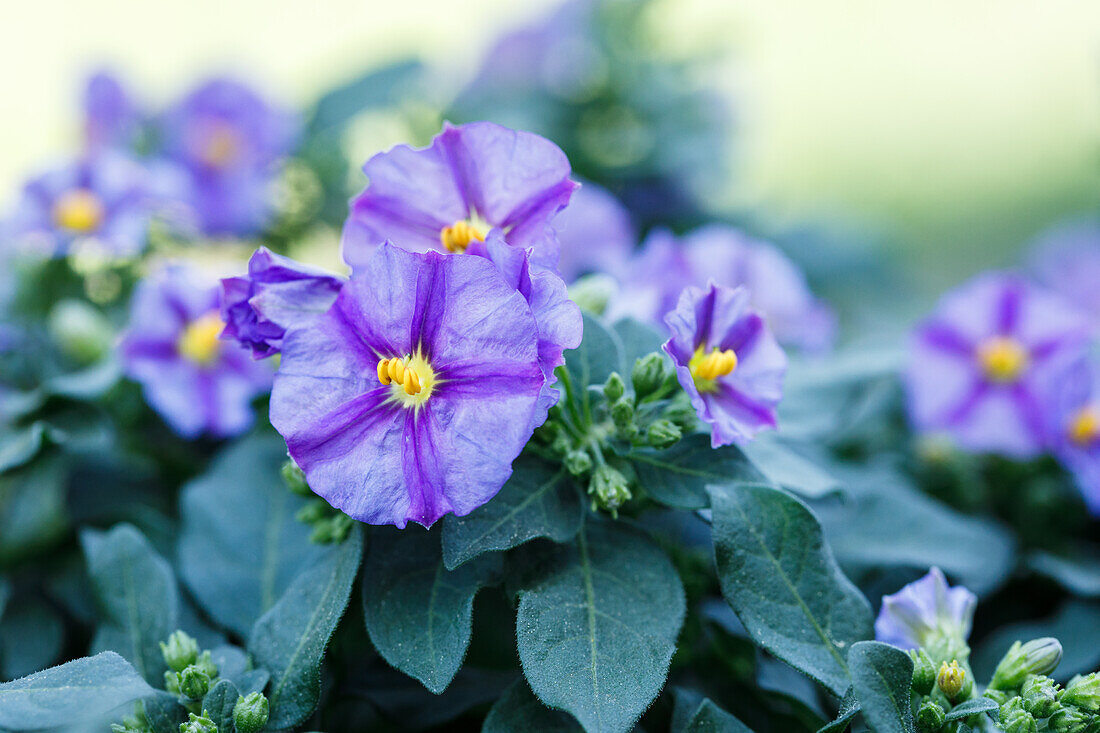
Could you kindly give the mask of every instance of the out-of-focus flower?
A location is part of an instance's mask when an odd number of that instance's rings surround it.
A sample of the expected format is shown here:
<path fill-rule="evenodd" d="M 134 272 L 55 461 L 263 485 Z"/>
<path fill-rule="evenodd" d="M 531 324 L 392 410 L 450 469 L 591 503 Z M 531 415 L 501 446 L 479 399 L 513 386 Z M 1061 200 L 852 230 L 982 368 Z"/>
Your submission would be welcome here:
<path fill-rule="evenodd" d="M 234 339 L 252 350 L 254 358 L 264 358 L 279 353 L 285 332 L 290 325 L 304 322 L 326 311 L 333 303 L 344 281 L 320 269 L 301 264 L 292 259 L 274 253 L 262 246 L 250 258 L 247 276 L 222 279 L 221 317 L 226 324 L 222 337 Z"/>
<path fill-rule="evenodd" d="M 1087 504 L 1094 514 L 1100 514 L 1100 366 L 1088 358 L 1080 358 L 1052 377 L 1044 404 L 1047 409 L 1047 428 L 1052 451 L 1073 474 Z"/>
<path fill-rule="evenodd" d="M 251 360 L 248 351 L 237 344 L 218 340 L 224 325 L 218 312 L 219 288 L 196 272 L 181 266 L 170 266 L 144 280 L 137 287 L 132 301 L 129 327 L 119 347 L 127 375 L 142 385 L 147 401 L 180 435 L 191 438 L 206 432 L 214 436 L 223 437 L 239 434 L 253 422 L 250 400 L 270 386 L 272 373 L 269 365 Z"/>
<path fill-rule="evenodd" d="M 345 261 L 356 271 L 367 264 L 373 251 L 386 240 L 411 252 L 438 251 L 461 253 L 474 241 L 484 241 L 491 228 L 501 228 L 509 245 L 532 249 L 532 261 L 540 266 L 557 267 L 558 243 L 550 221 L 568 202 L 577 184 L 570 180 L 570 165 L 563 152 L 550 141 L 530 133 L 514 131 L 486 121 L 456 127 L 447 124 L 428 148 L 416 149 L 403 145 L 372 157 L 362 168 L 370 180 L 368 186 L 352 200 L 350 214 L 344 226 L 342 247 Z"/>
<path fill-rule="evenodd" d="M 620 274 L 630 258 L 635 242 L 635 231 L 628 211 L 611 193 L 593 184 L 585 182 L 574 194 L 567 207 L 561 211 L 553 221 L 560 244 L 559 270 L 565 282 L 572 282 L 582 275 L 593 272 Z"/>
<path fill-rule="evenodd" d="M 539 362 L 537 326 L 525 299 L 486 258 L 444 256 L 434 252 L 412 253 L 386 243 L 363 261 L 328 312 L 303 327 L 290 327 L 283 341 L 282 358 L 272 395 L 271 422 L 287 440 L 289 453 L 304 472 L 312 490 L 352 517 L 373 524 L 394 524 L 402 528 L 410 520 L 429 526 L 449 511 L 463 516 L 492 498 L 511 474 L 511 464 L 532 434 L 545 378 Z"/>
<path fill-rule="evenodd" d="M 100 71 L 90 76 L 84 90 L 83 101 L 85 142 L 90 149 L 95 150 L 107 147 L 127 148 L 134 144 L 142 118 L 130 95 L 117 77 L 106 71 Z"/>
<path fill-rule="evenodd" d="M 1078 312 L 1053 294 L 1010 274 L 986 272 L 943 297 L 932 316 L 916 329 L 910 344 L 908 365 L 904 374 L 910 417 L 918 431 L 945 433 L 966 450 L 995 452 L 1018 458 L 1035 457 L 1044 447 L 1045 428 L 1042 394 L 1052 373 L 1082 351 L 1088 336 L 1088 326 Z"/>
<path fill-rule="evenodd" d="M 832 311 L 813 296 L 802 273 L 784 254 L 772 245 L 752 239 L 727 225 L 710 225 L 678 238 L 666 230 L 658 230 L 650 234 L 639 253 L 626 267 L 621 276 L 621 291 L 610 307 L 611 317 L 631 316 L 650 322 L 657 322 L 676 305 L 681 290 L 688 285 L 699 286 L 711 280 L 727 287 L 746 286 L 752 298 L 752 306 L 766 318 L 769 327 L 783 345 L 811 351 L 827 349 L 834 341 L 836 326 Z"/>
<path fill-rule="evenodd" d="M 79 243 L 94 244 L 105 256 L 132 257 L 140 253 L 146 246 L 150 220 L 186 187 L 179 171 L 170 166 L 155 163 L 146 167 L 118 152 L 102 151 L 75 162 L 51 170 L 26 183 L 11 219 L 7 222 L 6 231 L 20 251 L 47 256 L 65 256 Z"/>
<path fill-rule="evenodd" d="M 1091 317 L 1094 329 L 1100 330 L 1100 289 L 1097 285 L 1100 280 L 1100 220 L 1083 220 L 1060 225 L 1039 238 L 1030 255 L 1030 268 L 1040 282 L 1086 311 Z"/>
<path fill-rule="evenodd" d="M 247 85 L 231 79 L 214 79 L 194 90 L 162 116 L 159 127 L 163 153 L 185 167 L 191 174 L 190 200 L 203 230 L 208 234 L 250 235 L 262 229 L 269 221 L 273 212 L 272 184 L 277 161 L 291 152 L 299 137 L 299 121 L 295 116 L 270 104 Z"/>
<path fill-rule="evenodd" d="M 907 585 L 895 594 L 883 597 L 881 609 L 875 624 L 875 636 L 877 640 L 905 649 L 926 648 L 938 661 L 957 656 L 965 657 L 966 642 L 970 633 L 977 597 L 963 586 L 950 587 L 940 569 L 934 566 L 924 577 Z"/>
<path fill-rule="evenodd" d="M 787 358 L 759 314 L 750 309 L 748 291 L 744 288 L 731 289 L 710 283 L 705 289 L 692 287 L 685 289 L 676 308 L 665 317 L 672 336 L 663 348 L 675 362 L 678 380 L 689 396 L 700 418 L 712 426 L 712 446 L 748 442 L 759 430 L 776 427 L 776 408 L 782 396 L 782 384 L 787 365 Z"/>

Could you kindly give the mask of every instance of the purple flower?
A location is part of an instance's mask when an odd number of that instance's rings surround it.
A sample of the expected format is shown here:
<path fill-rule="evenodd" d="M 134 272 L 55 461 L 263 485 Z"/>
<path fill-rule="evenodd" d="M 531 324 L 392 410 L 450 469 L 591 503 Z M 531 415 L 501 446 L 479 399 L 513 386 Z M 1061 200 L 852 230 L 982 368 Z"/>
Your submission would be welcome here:
<path fill-rule="evenodd" d="M 675 307 L 682 288 L 691 285 L 700 286 L 711 280 L 727 287 L 745 286 L 752 295 L 752 306 L 766 318 L 769 327 L 782 343 L 808 351 L 829 349 L 835 337 L 836 325 L 831 309 L 813 296 L 802 273 L 784 254 L 772 245 L 751 239 L 733 228 L 722 225 L 708 225 L 679 238 L 664 230 L 657 230 L 647 238 L 641 251 L 627 266 L 621 277 L 622 290 L 611 306 L 611 317 L 632 316 L 648 322 L 657 322 Z"/>
<path fill-rule="evenodd" d="M 160 124 L 163 152 L 188 170 L 192 180 L 190 199 L 203 230 L 208 234 L 250 235 L 262 229 L 269 221 L 273 212 L 272 185 L 277 161 L 291 152 L 300 133 L 297 117 L 272 106 L 248 86 L 230 79 L 215 79 L 206 83 L 188 95 L 164 115 Z"/>
<path fill-rule="evenodd" d="M 284 333 L 290 325 L 304 322 L 324 312 L 331 306 L 344 282 L 341 278 L 273 253 L 265 247 L 261 247 L 250 258 L 247 276 L 222 279 L 221 317 L 226 324 L 222 337 L 234 339 L 251 349 L 255 358 L 264 358 L 280 352 Z"/>
<path fill-rule="evenodd" d="M 711 283 L 705 289 L 690 287 L 685 289 L 676 308 L 665 317 L 672 336 L 663 348 L 673 358 L 680 384 L 688 394 L 700 418 L 712 426 L 712 447 L 749 441 L 761 430 L 776 427 L 776 408 L 782 396 L 782 384 L 787 365 L 787 358 L 759 314 L 749 308 L 749 292 L 743 287 L 731 289 Z"/>
<path fill-rule="evenodd" d="M 492 498 L 511 474 L 511 464 L 532 434 L 545 378 L 539 363 L 537 327 L 528 304 L 494 264 L 481 257 L 456 257 L 430 253 L 411 253 L 386 243 L 361 264 L 328 312 L 306 326 L 291 326 L 283 340 L 282 359 L 272 394 L 271 422 L 285 438 L 291 455 L 302 468 L 312 490 L 349 515 L 368 523 L 404 525 L 410 520 L 429 526 L 449 511 L 463 516 Z"/>
<path fill-rule="evenodd" d="M 635 243 L 635 232 L 629 213 L 623 205 L 607 191 L 586 181 L 574 194 L 568 206 L 561 211 L 553 221 L 560 243 L 559 273 L 569 283 L 588 272 L 621 273 L 629 260 Z"/>
<path fill-rule="evenodd" d="M 945 643 L 957 647 L 964 646 L 970 633 L 977 597 L 965 587 L 949 587 L 942 571 L 933 566 L 926 576 L 905 586 L 897 593 L 883 597 L 881 609 L 875 623 L 875 636 L 877 640 L 905 649 L 941 646 Z"/>
<path fill-rule="evenodd" d="M 1100 366 L 1090 358 L 1080 358 L 1052 377 L 1045 402 L 1047 409 L 1047 430 L 1052 451 L 1074 476 L 1086 502 L 1093 514 L 1100 515 Z"/>
<path fill-rule="evenodd" d="M 142 385 L 147 401 L 181 436 L 192 438 L 204 432 L 220 437 L 237 435 L 253 422 L 251 399 L 266 390 L 272 381 L 270 366 L 252 360 L 246 350 L 237 344 L 218 340 L 224 324 L 218 313 L 219 288 L 193 271 L 174 265 L 140 282 L 132 299 L 130 325 L 120 344 L 120 350 L 127 375 Z"/>
<path fill-rule="evenodd" d="M 532 262 L 541 266 L 556 267 L 559 249 L 551 222 L 558 211 L 567 204 L 576 184 L 569 179 L 570 167 L 565 154 L 550 141 L 530 133 L 513 131 L 492 123 L 478 122 L 455 127 L 447 124 L 426 149 L 415 149 L 402 145 L 373 157 L 363 166 L 370 183 L 352 202 L 350 214 L 344 226 L 342 247 L 345 261 L 356 271 L 367 264 L 373 251 L 385 240 L 413 252 L 436 251 L 462 252 L 474 241 L 483 241 L 491 228 L 501 228 L 509 245 L 532 249 Z"/>
<path fill-rule="evenodd" d="M 143 166 L 118 152 L 104 151 L 44 173 L 27 183 L 7 228 L 22 250 L 63 257 L 79 241 L 93 242 L 112 255 L 125 257 L 138 255 L 146 245 L 150 220 L 184 186 L 179 172 L 166 165 Z"/>
<path fill-rule="evenodd" d="M 1052 371 L 1082 351 L 1089 328 L 1080 315 L 1056 296 L 1011 274 L 986 272 L 943 297 L 932 316 L 917 328 L 911 339 L 908 366 L 904 376 L 911 420 L 920 431 L 945 433 L 966 450 L 995 452 L 1018 458 L 1035 457 L 1045 444 L 1041 392 Z"/>
<path fill-rule="evenodd" d="M 1084 220 L 1060 225 L 1041 236 L 1030 255 L 1030 267 L 1040 282 L 1084 310 L 1091 317 L 1095 329 L 1100 330 L 1100 288 L 1096 287 L 1100 279 L 1100 220 Z"/>
<path fill-rule="evenodd" d="M 108 147 L 128 147 L 135 142 L 141 120 L 141 115 L 127 91 L 115 76 L 105 71 L 100 71 L 89 78 L 84 91 L 83 100 L 85 141 L 90 149 L 96 150 Z"/>

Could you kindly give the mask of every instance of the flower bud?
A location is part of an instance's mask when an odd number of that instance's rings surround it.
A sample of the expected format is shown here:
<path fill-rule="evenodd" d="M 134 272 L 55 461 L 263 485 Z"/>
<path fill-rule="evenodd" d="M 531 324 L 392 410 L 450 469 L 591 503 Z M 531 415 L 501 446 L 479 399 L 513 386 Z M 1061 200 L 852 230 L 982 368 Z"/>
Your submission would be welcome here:
<path fill-rule="evenodd" d="M 1087 713 L 1074 707 L 1067 706 L 1059 709 L 1047 720 L 1047 730 L 1059 733 L 1088 733 L 1093 718 Z"/>
<path fill-rule="evenodd" d="M 625 393 L 625 384 L 621 376 L 616 372 L 612 372 L 603 387 L 603 391 L 608 403 L 612 404 L 618 401 Z"/>
<path fill-rule="evenodd" d="M 267 723 L 269 716 L 269 704 L 267 699 L 262 693 L 252 692 L 246 697 L 239 697 L 233 711 L 233 719 L 237 733 L 257 733 L 263 729 Z"/>
<path fill-rule="evenodd" d="M 657 391 L 662 385 L 665 379 L 665 359 L 660 353 L 654 352 L 636 360 L 631 373 L 631 380 L 637 400 L 641 400 Z"/>
<path fill-rule="evenodd" d="M 995 702 L 998 706 L 1002 706 L 1016 696 L 1011 693 L 1003 690 L 987 689 L 983 694 L 983 696 Z"/>
<path fill-rule="evenodd" d="M 89 364 L 97 361 L 109 352 L 115 339 L 115 335 L 108 320 L 93 306 L 82 301 L 69 299 L 59 301 L 50 311 L 47 327 L 51 336 L 68 356 L 82 364 Z"/>
<path fill-rule="evenodd" d="M 650 424 L 647 430 L 646 438 L 649 445 L 655 448 L 661 449 L 665 449 L 670 447 L 679 441 L 682 436 L 682 432 L 679 426 L 670 420 L 666 419 L 659 419 Z"/>
<path fill-rule="evenodd" d="M 964 669 L 959 666 L 957 660 L 953 660 L 949 663 L 943 662 L 937 674 L 936 683 L 939 688 L 949 700 L 953 700 L 959 697 L 964 688 L 966 680 L 966 673 Z"/>
<path fill-rule="evenodd" d="M 296 512 L 295 516 L 296 520 L 305 524 L 313 524 L 322 520 L 329 516 L 330 510 L 330 505 L 322 499 L 315 498 L 306 503 Z"/>
<path fill-rule="evenodd" d="M 1060 702 L 1072 705 L 1092 713 L 1100 713 L 1100 673 L 1094 672 L 1087 675 L 1074 677 L 1059 696 Z"/>
<path fill-rule="evenodd" d="M 1062 658 L 1062 648 L 1057 639 L 1046 637 L 1033 640 L 1023 644 L 1019 641 L 1015 642 L 1000 662 L 989 685 L 992 689 L 1011 690 L 1018 688 L 1029 674 L 1044 675 L 1054 670 Z"/>
<path fill-rule="evenodd" d="M 580 308 L 596 315 L 602 315 L 605 311 L 609 302 L 615 295 L 619 288 L 616 279 L 603 273 L 594 273 L 581 277 L 568 287 L 569 298 L 575 302 Z"/>
<path fill-rule="evenodd" d="M 218 733 L 217 725 L 207 716 L 207 711 L 203 710 L 202 716 L 194 713 L 189 713 L 189 718 L 188 722 L 181 724 L 179 729 L 181 733 Z"/>
<path fill-rule="evenodd" d="M 199 656 L 194 664 L 198 668 L 206 673 L 211 680 L 217 678 L 219 673 L 218 667 L 212 660 L 210 651 L 203 651 Z"/>
<path fill-rule="evenodd" d="M 593 463 L 592 459 L 588 452 L 583 450 L 570 450 L 565 456 L 563 460 L 564 466 L 570 474 L 576 477 L 582 476 L 592 469 Z"/>
<path fill-rule="evenodd" d="M 1023 708 L 1021 698 L 1013 697 L 1008 702 L 1001 706 L 999 713 L 999 721 L 1002 728 L 1008 733 L 1037 733 L 1037 723 L 1034 717 Z"/>
<path fill-rule="evenodd" d="M 174 695 L 179 696 L 181 693 L 179 686 L 179 675 L 177 672 L 169 670 L 164 673 L 164 689 L 168 692 Z"/>
<path fill-rule="evenodd" d="M 929 695 L 936 683 L 936 670 L 934 664 L 928 654 L 922 649 L 915 649 L 908 652 L 913 661 L 913 670 L 912 689 L 920 695 Z"/>
<path fill-rule="evenodd" d="M 682 431 L 687 432 L 693 430 L 698 421 L 695 409 L 686 398 L 686 394 L 684 400 L 675 400 L 664 410 L 664 417 L 678 425 Z"/>
<path fill-rule="evenodd" d="M 1029 675 L 1022 684 L 1020 696 L 1025 710 L 1037 718 L 1047 718 L 1055 712 L 1059 705 L 1057 697 L 1059 691 L 1057 686 L 1050 677 L 1039 675 Z"/>
<path fill-rule="evenodd" d="M 198 656 L 199 648 L 196 640 L 181 630 L 177 630 L 170 635 L 167 642 L 161 642 L 160 647 L 165 662 L 170 669 L 179 672 L 195 662 Z"/>
<path fill-rule="evenodd" d="M 593 504 L 616 515 L 619 507 L 632 497 L 626 477 L 618 470 L 606 464 L 600 464 L 594 471 L 588 487 L 588 493 L 593 496 Z"/>
<path fill-rule="evenodd" d="M 294 493 L 304 497 L 313 497 L 314 495 L 308 485 L 303 471 L 296 463 L 293 459 L 288 458 L 281 468 L 281 475 L 287 487 Z"/>
<path fill-rule="evenodd" d="M 209 690 L 211 677 L 205 670 L 195 665 L 191 665 L 178 673 L 178 686 L 180 695 L 192 700 L 201 700 Z"/>
<path fill-rule="evenodd" d="M 943 707 L 931 700 L 925 700 L 921 705 L 917 713 L 915 722 L 917 731 L 921 733 L 935 733 L 940 730 L 946 719 L 946 713 Z"/>

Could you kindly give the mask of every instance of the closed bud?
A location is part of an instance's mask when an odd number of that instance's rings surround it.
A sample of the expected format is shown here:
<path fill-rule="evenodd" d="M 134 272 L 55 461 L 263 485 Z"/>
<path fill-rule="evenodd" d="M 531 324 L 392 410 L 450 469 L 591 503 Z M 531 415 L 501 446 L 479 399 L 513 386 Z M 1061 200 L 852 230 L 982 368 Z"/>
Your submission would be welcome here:
<path fill-rule="evenodd" d="M 1089 733 L 1092 721 L 1092 716 L 1084 711 L 1074 707 L 1067 706 L 1059 709 L 1047 720 L 1047 729 L 1059 733 Z"/>
<path fill-rule="evenodd" d="M 296 513 L 295 518 L 300 522 L 307 524 L 313 524 L 326 518 L 330 513 L 330 505 L 322 499 L 315 498 L 303 505 Z"/>
<path fill-rule="evenodd" d="M 647 443 L 654 448 L 663 449 L 670 447 L 679 441 L 682 436 L 682 431 L 675 423 L 667 419 L 659 419 L 650 424 L 647 430 L 646 437 Z"/>
<path fill-rule="evenodd" d="M 954 700 L 959 697 L 963 690 L 966 682 L 966 673 L 964 669 L 959 666 L 957 660 L 953 660 L 949 663 L 943 662 L 937 674 L 936 681 L 937 686 L 949 700 Z"/>
<path fill-rule="evenodd" d="M 566 455 L 572 446 L 572 441 L 568 436 L 563 433 L 560 433 L 555 436 L 551 444 L 551 450 L 558 455 Z"/>
<path fill-rule="evenodd" d="M 606 464 L 600 464 L 594 471 L 588 487 L 588 492 L 593 498 L 594 506 L 608 511 L 617 516 L 617 509 L 632 497 L 626 477 L 618 470 Z"/>
<path fill-rule="evenodd" d="M 603 273 L 593 273 L 582 277 L 569 286 L 568 291 L 569 298 L 575 302 L 580 308 L 596 315 L 602 315 L 606 309 L 609 302 L 615 295 L 619 289 L 616 279 Z"/>
<path fill-rule="evenodd" d="M 922 649 L 910 650 L 909 654 L 913 661 L 913 670 L 912 689 L 920 695 L 929 695 L 936 683 L 936 670 L 933 662 L 927 653 Z"/>
<path fill-rule="evenodd" d="M 169 670 L 164 673 L 164 689 L 168 692 L 174 695 L 179 696 L 181 693 L 179 686 L 179 673 Z"/>
<path fill-rule="evenodd" d="M 217 665 L 213 662 L 210 651 L 203 651 L 199 656 L 194 664 L 198 668 L 206 673 L 211 680 L 217 678 L 219 671 Z"/>
<path fill-rule="evenodd" d="M 294 460 L 289 458 L 285 461 L 281 468 L 281 475 L 286 485 L 293 493 L 306 497 L 312 497 L 314 494 L 309 487 L 304 473 Z"/>
<path fill-rule="evenodd" d="M 1020 694 L 1024 708 L 1036 718 L 1046 718 L 1053 714 L 1058 708 L 1059 704 L 1057 697 L 1059 691 L 1057 686 L 1050 677 L 1039 675 L 1029 675 L 1022 685 Z"/>
<path fill-rule="evenodd" d="M 180 733 L 218 733 L 217 725 L 209 718 L 206 710 L 203 710 L 202 715 L 197 715 L 194 713 L 189 713 L 189 718 L 188 722 L 182 723 L 179 728 Z"/>
<path fill-rule="evenodd" d="M 1100 673 L 1094 672 L 1087 675 L 1074 677 L 1060 695 L 1060 701 L 1066 704 L 1070 704 L 1087 711 L 1094 713 L 1100 712 Z"/>
<path fill-rule="evenodd" d="M 665 378 L 665 359 L 660 353 L 654 352 L 636 360 L 631 373 L 631 380 L 637 400 L 641 400 L 657 391 L 663 385 Z"/>
<path fill-rule="evenodd" d="M 160 647 L 165 662 L 170 669 L 179 672 L 195 662 L 198 656 L 199 648 L 197 641 L 180 629 L 171 634 L 166 642 L 161 642 Z"/>
<path fill-rule="evenodd" d="M 998 706 L 1002 706 L 1015 696 L 1011 693 L 1003 690 L 987 689 L 983 694 L 983 696 L 995 702 Z"/>
<path fill-rule="evenodd" d="M 616 372 L 612 372 L 604 385 L 603 390 L 605 397 L 609 403 L 614 403 L 620 399 L 625 394 L 625 384 L 621 376 Z"/>
<path fill-rule="evenodd" d="M 627 399 L 621 399 L 611 405 L 611 413 L 612 419 L 617 429 L 621 432 L 634 428 L 633 421 L 635 412 L 633 403 Z"/>
<path fill-rule="evenodd" d="M 587 451 L 579 450 L 570 450 L 565 456 L 563 460 L 564 466 L 571 475 L 579 477 L 585 474 L 592 469 L 593 463 L 592 459 Z"/>
<path fill-rule="evenodd" d="M 77 300 L 60 300 L 50 311 L 47 327 L 52 337 L 66 354 L 81 364 L 89 364 L 97 361 L 109 352 L 115 339 L 115 335 L 108 320 L 93 305 Z"/>
<path fill-rule="evenodd" d="M 1053 671 L 1061 660 L 1063 648 L 1057 639 L 1046 637 L 1033 640 L 1026 643 L 1015 642 L 999 663 L 989 685 L 992 689 L 1012 690 L 1018 688 L 1028 675 L 1046 675 Z"/>
<path fill-rule="evenodd" d="M 1038 727 L 1035 718 L 1023 708 L 1021 698 L 1013 697 L 999 709 L 999 723 L 1006 733 L 1036 733 Z"/>
<path fill-rule="evenodd" d="M 946 718 L 946 712 L 943 707 L 931 700 L 925 700 L 921 705 L 917 713 L 915 721 L 917 730 L 921 733 L 936 733 L 944 725 Z"/>
<path fill-rule="evenodd" d="M 665 409 L 664 414 L 665 418 L 675 423 L 685 432 L 693 430 L 698 423 L 697 414 L 694 407 L 690 403 L 686 398 L 682 400 L 675 400 Z"/>
<path fill-rule="evenodd" d="M 240 696 L 233 710 L 233 719 L 237 733 L 256 733 L 266 726 L 269 716 L 269 704 L 267 699 L 262 693 L 252 692 L 246 697 Z"/>
<path fill-rule="evenodd" d="M 191 665 L 178 673 L 178 686 L 180 695 L 191 700 L 201 700 L 209 690 L 211 677 L 205 670 L 195 665 Z"/>

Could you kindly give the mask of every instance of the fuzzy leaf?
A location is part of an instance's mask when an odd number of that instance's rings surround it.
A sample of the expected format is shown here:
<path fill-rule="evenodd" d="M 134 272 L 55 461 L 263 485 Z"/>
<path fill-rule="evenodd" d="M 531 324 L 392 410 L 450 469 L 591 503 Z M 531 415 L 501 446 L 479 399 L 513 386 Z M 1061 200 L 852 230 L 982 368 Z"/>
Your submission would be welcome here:
<path fill-rule="evenodd" d="M 675 697 L 675 705 L 670 729 L 672 733 L 752 733 L 751 729 L 734 716 L 723 710 L 709 699 L 680 688 Z"/>
<path fill-rule="evenodd" d="M 6 680 L 25 676 L 48 667 L 58 659 L 64 643 L 65 630 L 62 619 L 49 604 L 33 596 L 16 596 L 0 620 L 0 676 Z"/>
<path fill-rule="evenodd" d="M 612 329 L 619 338 L 622 348 L 622 355 L 623 361 L 620 372 L 623 377 L 628 380 L 636 360 L 651 353 L 661 351 L 661 347 L 666 337 L 649 325 L 631 318 L 625 318 L 618 321 L 613 325 Z"/>
<path fill-rule="evenodd" d="M 764 485 L 710 486 L 716 564 L 723 594 L 755 642 L 777 657 L 818 681 L 839 698 L 851 685 L 845 655 L 854 642 L 872 637 L 872 615 L 869 603 L 840 570 L 822 536 L 821 528 L 805 504 L 782 491 Z"/>
<path fill-rule="evenodd" d="M 964 702 L 955 707 L 947 713 L 946 720 L 948 722 L 958 720 L 962 720 L 971 716 L 984 713 L 994 715 L 999 709 L 997 703 L 990 699 L 985 697 L 979 697 Z"/>
<path fill-rule="evenodd" d="M 731 446 L 712 449 L 709 435 L 693 434 L 686 437 L 671 448 L 661 451 L 642 449 L 631 452 L 628 457 L 632 462 L 640 484 L 654 500 L 671 507 L 695 509 L 708 506 L 706 487 L 711 484 L 720 484 L 736 481 L 761 481 L 765 478 L 755 470 L 740 450 Z"/>
<path fill-rule="evenodd" d="M 913 663 L 908 654 L 892 646 L 877 641 L 866 641 L 853 644 L 848 656 L 854 691 L 860 702 L 863 716 L 869 727 L 877 733 L 915 733 L 910 703 Z"/>
<path fill-rule="evenodd" d="M 507 689 L 491 708 L 484 722 L 481 733 L 577 733 L 583 729 L 570 715 L 546 707 L 531 691 L 525 680 L 519 679 Z"/>
<path fill-rule="evenodd" d="M 849 688 L 842 700 L 836 718 L 819 729 L 816 733 L 842 733 L 847 730 L 852 720 L 861 710 L 860 704 L 855 694 L 854 688 Z"/>
<path fill-rule="evenodd" d="M 611 373 L 621 368 L 621 348 L 617 336 L 590 314 L 583 313 L 584 338 L 580 346 L 565 353 L 566 361 L 565 365 L 566 377 L 557 386 L 563 393 L 562 403 L 567 401 L 575 419 L 587 424 L 592 418 L 592 396 L 589 388 L 603 384 Z"/>
<path fill-rule="evenodd" d="M 234 731 L 233 710 L 241 694 L 236 686 L 230 681 L 226 679 L 221 679 L 209 689 L 202 702 L 202 709 L 205 715 L 217 725 L 218 731 Z"/>

